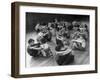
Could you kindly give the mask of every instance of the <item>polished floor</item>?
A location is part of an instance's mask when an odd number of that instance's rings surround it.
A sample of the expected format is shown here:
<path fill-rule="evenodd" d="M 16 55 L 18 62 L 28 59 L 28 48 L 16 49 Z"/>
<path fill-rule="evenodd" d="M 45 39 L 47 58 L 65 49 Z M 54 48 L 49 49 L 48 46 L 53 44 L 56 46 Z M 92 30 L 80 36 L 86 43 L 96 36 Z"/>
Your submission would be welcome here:
<path fill-rule="evenodd" d="M 47 66 L 58 66 L 58 64 L 56 62 L 55 50 L 54 49 L 55 45 L 52 41 L 52 43 L 49 43 L 52 50 L 54 54 L 53 53 L 54 56 L 53 57 L 45 58 L 34 58 L 30 56 L 27 52 L 26 50 L 26 54 L 25 52 L 26 55 L 26 60 L 25 64 L 26 62 L 26 67 L 34 67 Z M 85 51 L 73 50 L 73 54 L 75 57 L 74 62 L 68 65 L 76 65 L 89 64 L 90 60 L 89 53 L 89 47 L 88 45 Z M 30 38 L 36 38 L 36 35 L 32 33 L 28 33 L 26 36 L 26 49 L 28 45 L 28 43 L 27 43 Z"/>

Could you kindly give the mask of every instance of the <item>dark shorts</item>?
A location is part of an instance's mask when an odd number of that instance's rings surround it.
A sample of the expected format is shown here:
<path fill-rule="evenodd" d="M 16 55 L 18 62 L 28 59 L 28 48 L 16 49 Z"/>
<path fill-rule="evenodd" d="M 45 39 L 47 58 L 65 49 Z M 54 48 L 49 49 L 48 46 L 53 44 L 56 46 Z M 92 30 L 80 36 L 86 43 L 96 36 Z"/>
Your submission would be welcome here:
<path fill-rule="evenodd" d="M 41 55 L 38 55 L 42 52 L 41 51 L 33 49 L 29 49 L 28 47 L 27 51 L 30 56 L 37 57 Z"/>
<path fill-rule="evenodd" d="M 56 42 L 57 46 L 64 46 L 62 41 L 56 38 Z"/>
<path fill-rule="evenodd" d="M 74 55 L 73 55 L 71 53 L 61 56 L 59 56 L 57 60 L 58 65 L 66 65 L 72 63 L 74 60 Z"/>

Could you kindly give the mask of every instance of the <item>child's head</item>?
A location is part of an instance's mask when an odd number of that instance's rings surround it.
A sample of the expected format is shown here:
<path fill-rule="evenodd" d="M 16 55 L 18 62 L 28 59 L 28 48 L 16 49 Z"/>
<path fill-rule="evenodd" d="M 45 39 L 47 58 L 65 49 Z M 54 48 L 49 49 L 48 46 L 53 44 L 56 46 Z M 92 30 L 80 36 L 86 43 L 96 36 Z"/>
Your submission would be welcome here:
<path fill-rule="evenodd" d="M 80 34 L 78 37 L 78 38 L 83 39 L 84 39 L 83 35 Z"/>
<path fill-rule="evenodd" d="M 86 24 L 81 24 L 80 27 L 80 32 L 82 33 L 86 31 Z"/>
<path fill-rule="evenodd" d="M 67 39 L 63 41 L 64 46 L 69 46 L 69 40 Z"/>
<path fill-rule="evenodd" d="M 34 43 L 34 39 L 29 39 L 28 42 L 29 45 L 33 45 Z"/>
<path fill-rule="evenodd" d="M 79 28 L 80 24 L 81 23 L 77 21 L 73 21 L 72 24 L 74 30 L 77 31 Z"/>

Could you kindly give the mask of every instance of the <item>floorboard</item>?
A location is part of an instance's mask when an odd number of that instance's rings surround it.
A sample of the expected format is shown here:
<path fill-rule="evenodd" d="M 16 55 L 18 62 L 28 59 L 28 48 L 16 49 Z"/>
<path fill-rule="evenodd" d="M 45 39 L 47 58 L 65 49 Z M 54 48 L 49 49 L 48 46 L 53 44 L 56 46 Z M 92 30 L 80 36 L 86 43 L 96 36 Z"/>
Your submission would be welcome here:
<path fill-rule="evenodd" d="M 38 67 L 42 66 L 40 67 L 45 66 L 58 66 L 58 64 L 56 62 L 56 58 L 55 57 L 43 58 L 34 58 L 30 56 L 27 52 L 27 50 L 25 54 L 26 54 L 26 60 L 25 64 L 26 62 L 26 67 Z M 89 48 L 89 45 L 85 51 L 73 50 L 73 54 L 75 57 L 75 59 L 73 63 L 69 65 L 76 65 L 89 64 L 90 60 L 89 55 L 89 50 L 88 52 Z M 31 33 L 30 33 L 26 35 L 26 49 L 28 45 L 27 43 L 29 39 L 34 37 L 35 39 L 36 35 L 34 35 Z M 54 43 L 50 43 L 51 46 L 52 44 L 51 48 L 54 53 L 55 56 L 54 46 L 55 47 Z"/>

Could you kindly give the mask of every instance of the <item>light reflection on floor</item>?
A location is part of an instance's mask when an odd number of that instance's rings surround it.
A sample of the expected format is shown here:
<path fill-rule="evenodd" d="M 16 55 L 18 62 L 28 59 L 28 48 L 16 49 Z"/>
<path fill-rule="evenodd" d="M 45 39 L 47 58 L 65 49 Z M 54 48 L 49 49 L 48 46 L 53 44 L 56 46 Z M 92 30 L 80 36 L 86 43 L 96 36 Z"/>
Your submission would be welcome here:
<path fill-rule="evenodd" d="M 55 59 L 57 59 L 55 57 L 45 58 L 34 58 L 30 56 L 27 52 L 27 51 L 26 52 L 26 67 L 34 67 L 47 66 L 55 66 L 59 65 L 57 64 Z M 89 64 L 89 51 L 87 51 L 88 49 L 88 47 L 86 51 L 73 51 L 75 58 L 74 62 L 70 65 L 76 65 L 85 64 Z M 34 33 L 28 33 L 26 36 L 26 50 L 27 50 L 27 48 L 28 44 L 27 43 L 30 38 L 36 39 L 36 34 Z M 51 47 L 52 50 L 55 55 L 55 52 L 54 47 L 55 47 L 54 43 L 50 43 Z"/>

